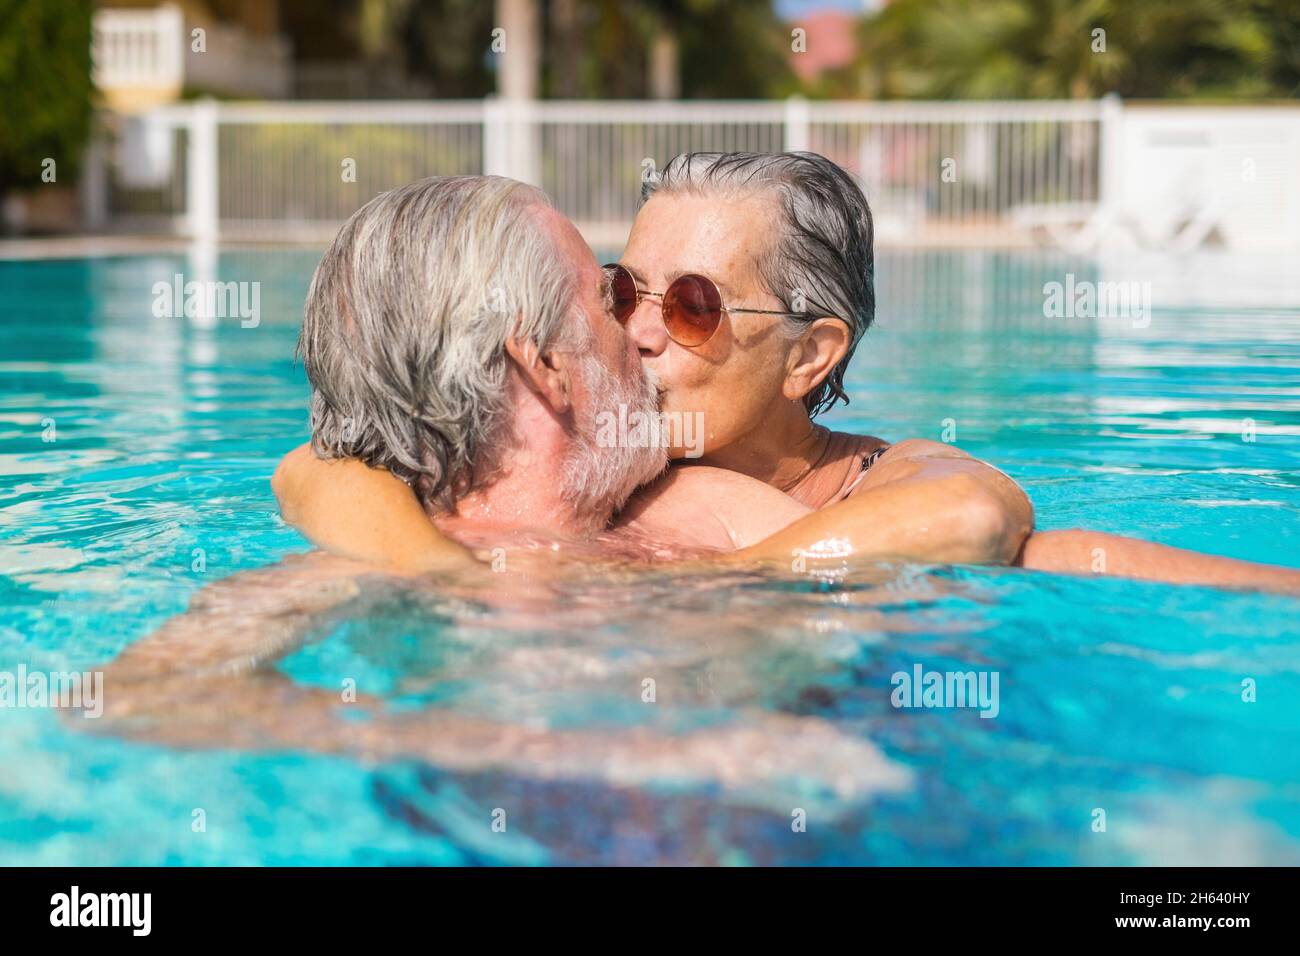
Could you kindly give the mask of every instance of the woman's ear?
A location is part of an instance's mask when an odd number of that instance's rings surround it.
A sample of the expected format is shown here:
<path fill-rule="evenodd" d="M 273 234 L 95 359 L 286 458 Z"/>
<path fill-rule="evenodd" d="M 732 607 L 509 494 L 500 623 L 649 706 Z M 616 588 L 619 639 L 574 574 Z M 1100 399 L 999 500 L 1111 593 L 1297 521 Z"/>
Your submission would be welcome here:
<path fill-rule="evenodd" d="M 566 414 L 571 407 L 569 372 L 556 364 L 556 352 L 542 352 L 533 341 L 509 337 L 506 341 L 506 351 L 522 382 L 557 414 Z"/>
<path fill-rule="evenodd" d="M 815 389 L 844 357 L 847 353 L 850 343 L 849 329 L 845 323 L 836 318 L 820 318 L 811 323 L 807 330 L 791 351 L 789 365 L 783 387 L 783 395 L 789 400 L 800 400 Z"/>

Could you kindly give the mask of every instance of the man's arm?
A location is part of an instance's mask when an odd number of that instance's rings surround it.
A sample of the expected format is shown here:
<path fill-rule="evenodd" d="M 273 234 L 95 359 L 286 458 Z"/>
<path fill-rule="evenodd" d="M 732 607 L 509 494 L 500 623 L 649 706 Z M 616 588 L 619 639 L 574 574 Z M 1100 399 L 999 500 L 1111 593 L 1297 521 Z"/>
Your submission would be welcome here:
<path fill-rule="evenodd" d="M 481 718 L 443 707 L 390 710 L 383 699 L 358 686 L 355 699 L 345 700 L 340 690 L 299 684 L 271 667 L 353 599 L 365 599 L 368 588 L 436 585 L 439 590 L 472 584 L 479 599 L 514 597 L 495 574 L 479 569 L 402 582 L 376 575 L 373 568 L 317 552 L 219 581 L 197 594 L 188 611 L 127 648 L 105 671 L 103 713 L 97 720 L 68 717 L 76 729 L 176 747 L 274 749 L 346 755 L 374 761 L 417 759 L 454 772 L 501 771 L 543 780 L 594 781 L 616 786 L 677 784 L 718 788 L 739 799 L 781 811 L 815 793 L 834 794 L 826 816 L 877 793 L 906 788 L 910 776 L 866 740 L 847 734 L 823 719 L 741 710 L 734 722 L 676 734 L 665 733 L 653 726 L 571 728 L 534 727 Z"/>
<path fill-rule="evenodd" d="M 358 595 L 361 576 L 377 572 L 374 567 L 320 552 L 289 556 L 277 564 L 234 574 L 204 587 L 191 600 L 187 611 L 171 618 L 145 639 L 128 646 L 106 670 L 106 683 L 148 681 L 177 675 L 192 678 L 208 675 L 228 676 L 254 669 L 293 650 L 316 621 Z"/>

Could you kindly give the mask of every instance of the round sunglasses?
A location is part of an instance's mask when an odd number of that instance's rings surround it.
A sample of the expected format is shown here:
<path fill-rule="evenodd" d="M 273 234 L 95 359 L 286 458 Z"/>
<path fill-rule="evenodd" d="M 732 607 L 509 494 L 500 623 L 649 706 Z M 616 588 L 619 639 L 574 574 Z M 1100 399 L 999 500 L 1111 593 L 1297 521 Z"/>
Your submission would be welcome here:
<path fill-rule="evenodd" d="M 615 319 L 625 325 L 644 297 L 661 297 L 662 319 L 669 337 L 680 345 L 693 348 L 705 344 L 716 332 L 724 312 L 800 317 L 806 313 L 726 307 L 722 302 L 720 293 L 715 283 L 707 277 L 696 274 L 686 274 L 675 279 L 663 293 L 639 289 L 634 278 L 626 268 L 618 264 L 608 264 L 603 267 L 606 286 Z"/>

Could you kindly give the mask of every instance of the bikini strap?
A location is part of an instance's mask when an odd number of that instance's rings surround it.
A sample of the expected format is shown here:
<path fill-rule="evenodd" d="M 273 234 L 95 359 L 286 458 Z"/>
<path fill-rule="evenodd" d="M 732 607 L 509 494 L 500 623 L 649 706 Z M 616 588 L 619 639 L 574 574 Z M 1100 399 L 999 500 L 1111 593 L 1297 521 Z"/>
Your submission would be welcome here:
<path fill-rule="evenodd" d="M 868 455 L 864 456 L 859 474 L 844 492 L 840 500 L 848 497 L 856 488 L 865 477 L 867 471 L 891 446 L 886 443 Z"/>
<path fill-rule="evenodd" d="M 864 456 L 861 471 L 864 472 L 870 468 L 873 463 L 891 447 L 889 444 L 884 444 L 869 455 Z"/>

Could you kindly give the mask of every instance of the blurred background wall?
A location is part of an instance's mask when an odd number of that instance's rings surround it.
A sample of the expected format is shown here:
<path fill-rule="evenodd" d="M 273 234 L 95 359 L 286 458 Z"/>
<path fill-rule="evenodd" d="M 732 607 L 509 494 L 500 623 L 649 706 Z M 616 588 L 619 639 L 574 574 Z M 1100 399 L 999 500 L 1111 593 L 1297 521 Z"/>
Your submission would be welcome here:
<path fill-rule="evenodd" d="M 0 147 L 0 209 L 7 233 L 110 232 L 318 241 L 372 194 L 421 175 L 493 171 L 542 184 L 596 245 L 619 244 L 635 205 L 640 179 L 678 152 L 694 149 L 818 149 L 860 177 L 880 215 L 881 242 L 906 244 L 1203 245 L 1300 245 L 1300 113 L 1300 5 L 1293 0 L 891 0 L 174 0 L 162 4 L 129 0 L 0 0 L 0 96 L 6 104 Z"/>

